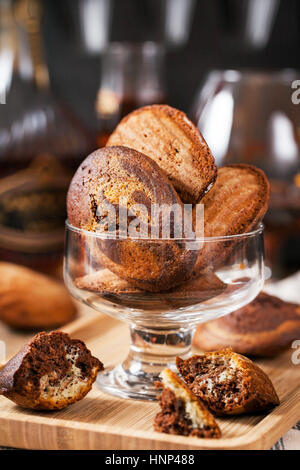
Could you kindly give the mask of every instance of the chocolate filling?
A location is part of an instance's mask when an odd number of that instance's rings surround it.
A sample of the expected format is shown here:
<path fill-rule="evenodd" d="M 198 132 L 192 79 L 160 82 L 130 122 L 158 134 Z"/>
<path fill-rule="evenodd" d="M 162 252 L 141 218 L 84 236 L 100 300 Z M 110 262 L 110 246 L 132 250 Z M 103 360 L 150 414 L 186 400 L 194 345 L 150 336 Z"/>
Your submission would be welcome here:
<path fill-rule="evenodd" d="M 9 381 L 5 369 L 10 370 L 17 359 L 12 358 L 12 366 L 8 363 L 3 371 L 4 377 L 0 381 L 4 393 L 8 393 L 12 390 L 24 396 L 29 393 L 33 400 L 42 397 L 43 399 L 54 398 L 60 399 L 61 394 L 66 398 L 70 398 L 70 394 L 77 392 L 80 387 L 88 382 L 93 373 L 96 368 L 103 369 L 103 365 L 95 358 L 91 354 L 82 341 L 78 340 L 72 340 L 67 334 L 59 332 L 53 332 L 49 334 L 43 333 L 38 334 L 26 347 L 24 356 L 20 357 L 21 361 L 18 368 L 14 371 L 12 369 L 13 376 Z"/>
<path fill-rule="evenodd" d="M 162 411 L 156 415 L 155 422 L 154 421 L 155 430 L 159 432 L 188 436 L 205 437 L 213 437 L 214 431 L 208 426 L 204 426 L 201 429 L 194 427 L 191 418 L 186 414 L 184 401 L 176 397 L 175 393 L 168 388 L 164 388 L 159 398 L 159 401 Z"/>
<path fill-rule="evenodd" d="M 192 366 L 190 370 L 181 371 L 185 380 L 190 385 L 191 389 L 197 396 L 204 397 L 207 405 L 221 412 L 226 408 L 227 410 L 235 406 L 242 404 L 248 397 L 248 392 L 243 383 L 242 374 L 234 365 L 231 361 L 221 358 L 217 358 L 213 360 L 206 358 L 202 358 L 200 362 L 195 362 Z"/>

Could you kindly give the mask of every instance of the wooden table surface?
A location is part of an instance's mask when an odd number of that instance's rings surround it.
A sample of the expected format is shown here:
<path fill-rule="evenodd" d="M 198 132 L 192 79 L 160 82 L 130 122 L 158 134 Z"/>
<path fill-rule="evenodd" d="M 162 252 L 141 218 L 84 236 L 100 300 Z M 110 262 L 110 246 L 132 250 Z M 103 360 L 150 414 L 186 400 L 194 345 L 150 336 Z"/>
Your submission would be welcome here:
<path fill-rule="evenodd" d="M 265 286 L 265 290 L 271 294 L 275 294 L 284 299 L 300 303 L 300 272 L 288 279 L 286 279 L 277 283 L 269 283 Z M 32 333 L 25 333 L 17 332 L 8 328 L 2 324 L 0 324 L 0 339 L 5 337 L 7 350 L 6 353 L 7 357 L 13 355 L 20 346 L 32 337 Z M 275 444 L 274 448 L 279 449 L 300 450 L 300 423 L 299 423 Z M 87 307 L 80 307 L 80 316 L 77 322 L 81 322 L 81 316 L 93 318 L 96 313 Z M 0 450 L 8 449 L 3 446 Z"/>

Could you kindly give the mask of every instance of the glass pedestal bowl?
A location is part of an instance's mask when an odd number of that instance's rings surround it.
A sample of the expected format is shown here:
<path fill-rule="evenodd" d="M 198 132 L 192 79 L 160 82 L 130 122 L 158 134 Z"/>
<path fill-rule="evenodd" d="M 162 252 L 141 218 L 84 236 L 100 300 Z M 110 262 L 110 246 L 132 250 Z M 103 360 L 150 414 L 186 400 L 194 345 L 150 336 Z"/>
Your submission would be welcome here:
<path fill-rule="evenodd" d="M 165 292 L 147 292 L 136 288 L 109 271 L 100 263 L 99 246 L 103 241 L 103 234 L 83 230 L 72 226 L 67 222 L 66 232 L 65 277 L 66 286 L 76 299 L 98 311 L 125 321 L 129 324 L 131 339 L 129 354 L 122 364 L 102 372 L 98 376 L 97 383 L 102 391 L 124 398 L 151 400 L 156 399 L 155 382 L 163 368 L 168 367 L 174 370 L 176 355 L 185 358 L 191 353 L 191 343 L 194 330 L 198 324 L 226 315 L 244 306 L 253 300 L 262 289 L 264 278 L 263 247 L 263 226 L 245 234 L 223 237 L 204 238 L 191 241 L 183 240 L 176 240 L 176 244 L 182 248 L 195 251 L 195 255 L 207 260 L 207 265 L 201 268 L 201 276 L 178 287 Z M 130 240 L 148 246 L 155 243 L 167 243 L 171 240 Z"/>

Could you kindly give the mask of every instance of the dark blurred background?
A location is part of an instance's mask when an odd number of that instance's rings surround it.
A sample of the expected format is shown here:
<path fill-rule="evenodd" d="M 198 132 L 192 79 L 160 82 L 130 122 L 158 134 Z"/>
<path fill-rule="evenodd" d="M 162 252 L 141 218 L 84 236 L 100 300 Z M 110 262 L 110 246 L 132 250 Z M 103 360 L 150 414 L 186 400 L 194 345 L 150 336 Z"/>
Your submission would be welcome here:
<path fill-rule="evenodd" d="M 266 37 L 264 42 L 256 44 L 252 37 L 247 35 L 246 27 L 251 1 L 246 0 L 196 0 L 190 4 L 191 16 L 187 24 L 183 40 L 176 45 L 168 44 L 164 0 L 107 0 L 112 4 L 111 21 L 107 38 L 111 41 L 157 41 L 166 45 L 166 86 L 168 103 L 187 111 L 191 108 L 194 94 L 210 69 L 247 68 L 277 69 L 286 68 L 300 69 L 300 2 L 296 0 L 287 0 L 275 1 L 272 10 L 268 0 L 257 1 L 274 15 L 270 25 L 266 19 L 265 31 Z M 43 25 L 45 36 L 46 51 L 53 87 L 88 124 L 93 126 L 93 117 L 91 113 L 100 78 L 101 68 L 100 52 L 89 51 L 85 48 L 78 18 L 79 0 L 44 0 L 45 10 Z M 261 15 L 261 7 L 257 6 L 257 15 Z M 183 15 L 179 10 L 178 15 Z"/>
<path fill-rule="evenodd" d="M 271 267 L 274 277 L 282 277 L 300 269 L 300 92 L 300 4 L 299 0 L 0 0 L 0 101 L 6 103 L 0 106 L 0 258 L 28 265 L 55 274 L 61 271 L 61 255 L 63 247 L 66 191 L 74 171 L 89 152 L 105 144 L 109 135 L 122 117 L 137 107 L 154 103 L 167 103 L 186 111 L 205 137 L 219 166 L 234 162 L 252 163 L 262 168 L 271 180 L 271 195 L 270 208 L 265 219 L 267 265 Z"/>

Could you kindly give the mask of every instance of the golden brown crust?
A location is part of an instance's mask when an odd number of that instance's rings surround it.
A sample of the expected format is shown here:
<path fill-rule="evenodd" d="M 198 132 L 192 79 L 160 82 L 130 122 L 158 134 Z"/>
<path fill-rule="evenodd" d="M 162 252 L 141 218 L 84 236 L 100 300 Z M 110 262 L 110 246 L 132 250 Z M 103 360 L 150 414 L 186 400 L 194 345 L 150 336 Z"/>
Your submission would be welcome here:
<path fill-rule="evenodd" d="M 143 305 L 148 299 L 154 309 L 161 308 L 177 308 L 196 304 L 217 296 L 221 294 L 226 289 L 226 285 L 218 277 L 211 273 L 201 277 L 184 283 L 177 287 L 164 292 L 150 294 L 142 290 L 135 287 L 125 280 L 118 277 L 107 269 L 105 269 L 76 279 L 75 284 L 77 288 L 99 293 L 102 295 L 110 298 L 116 302 L 120 301 L 122 305 L 126 304 L 132 308 Z"/>
<path fill-rule="evenodd" d="M 263 171 L 252 165 L 244 164 L 237 164 L 220 168 L 218 171 L 218 176 L 214 185 L 201 201 L 204 206 L 204 233 L 206 237 L 221 237 L 246 233 L 254 229 L 263 218 L 268 208 L 270 190 L 270 186 L 267 178 Z M 199 252 L 194 271 L 197 275 L 203 271 L 214 270 L 229 254 L 239 240 L 238 237 L 235 241 L 231 241 L 226 250 L 224 247 L 224 242 L 206 244 Z"/>
<path fill-rule="evenodd" d="M 91 389 L 99 370 L 103 370 L 103 364 L 97 359 L 93 357 L 82 341 L 71 339 L 68 334 L 57 331 L 47 333 L 43 332 L 38 334 L 28 343 L 9 361 L 0 372 L 0 393 L 18 405 L 26 408 L 44 410 L 62 409 L 82 399 Z M 69 390 L 65 395 L 63 386 L 58 394 L 47 394 L 47 390 L 65 383 L 73 384 L 78 376 L 72 371 L 75 366 L 78 374 L 82 374 L 80 387 Z"/>
<path fill-rule="evenodd" d="M 93 254 L 100 262 L 101 267 L 105 267 L 114 272 L 117 276 L 126 280 L 133 285 L 144 291 L 156 292 L 160 292 L 182 284 L 189 278 L 197 256 L 197 252 L 187 250 L 184 242 L 168 241 L 157 241 L 154 243 L 150 240 L 131 240 L 109 240 L 99 241 L 98 246 L 102 252 L 95 253 L 95 246 L 93 246 Z"/>
<path fill-rule="evenodd" d="M 107 207 L 107 203 L 113 206 L 118 214 L 119 205 L 123 206 L 122 197 L 126 196 L 128 208 L 141 203 L 148 209 L 148 215 L 140 217 L 149 237 L 151 233 L 151 226 L 156 224 L 151 218 L 151 205 L 156 204 L 167 208 L 176 204 L 179 209 L 183 211 L 183 206 L 176 192 L 171 184 L 155 162 L 146 156 L 134 150 L 123 147 L 106 147 L 93 153 L 81 164 L 72 181 L 69 190 L 67 200 L 67 207 L 69 220 L 72 225 L 91 231 L 98 231 L 101 220 L 99 216 L 99 210 L 104 213 Z M 134 285 L 142 289 L 152 291 L 160 291 L 182 283 L 190 274 L 197 255 L 194 250 L 187 250 L 183 243 L 171 239 L 167 242 L 158 240 L 154 242 L 148 239 L 113 239 L 116 237 L 107 239 L 99 238 L 96 244 L 91 239 L 90 254 L 101 267 L 105 267 L 112 271 L 119 277 L 129 281 Z M 161 222 L 159 222 L 159 232 L 161 232 Z M 171 227 L 171 237 L 175 226 Z"/>
<path fill-rule="evenodd" d="M 63 284 L 27 268 L 9 263 L 0 262 L 0 275 L 1 279 L 0 288 L 0 320 L 12 327 L 26 330 L 39 329 L 49 329 L 58 327 L 71 321 L 75 317 L 76 309 L 69 294 Z"/>
<path fill-rule="evenodd" d="M 183 378 L 196 396 L 203 400 L 211 411 L 219 415 L 234 415 L 248 413 L 260 413 L 266 411 L 279 404 L 279 399 L 272 383 L 268 376 L 264 373 L 262 369 L 255 364 L 249 359 L 232 351 L 231 347 L 223 350 L 210 352 L 200 355 L 195 355 L 185 361 L 177 357 L 177 367 Z"/>
<path fill-rule="evenodd" d="M 199 325 L 195 333 L 193 340 L 193 345 L 197 348 L 204 351 L 208 351 L 231 346 L 236 352 L 250 356 L 273 356 L 290 346 L 292 342 L 300 337 L 300 306 L 296 304 L 285 302 L 276 297 L 262 292 L 258 295 L 256 299 L 246 306 L 230 314 L 218 319 Z"/>
<path fill-rule="evenodd" d="M 142 152 L 152 158 L 163 169 L 184 202 L 191 203 L 197 203 L 210 185 L 216 180 L 217 168 L 209 148 L 197 127 L 191 122 L 183 112 L 166 105 L 152 105 L 143 107 L 132 112 L 123 119 L 109 138 L 107 145 L 124 145 Z"/>
<path fill-rule="evenodd" d="M 174 372 L 169 369 L 164 369 L 162 376 L 162 382 L 156 385 L 160 388 L 163 387 L 162 393 L 158 398 L 161 410 L 156 416 L 154 420 L 154 431 L 172 434 L 186 435 L 202 438 L 221 438 L 221 432 L 219 427 L 214 418 L 200 399 L 195 396 L 189 388 Z M 185 405 L 188 404 L 188 410 L 193 410 L 193 416 L 189 415 Z"/>
<path fill-rule="evenodd" d="M 180 199 L 173 187 L 157 164 L 145 155 L 130 148 L 119 146 L 98 149 L 87 157 L 81 164 L 75 174 L 70 185 L 67 197 L 67 210 L 70 223 L 75 226 L 90 231 L 99 231 L 102 208 L 107 209 L 105 203 L 113 206 L 122 203 L 122 198 L 127 198 L 128 210 L 134 204 L 144 204 L 147 208 L 151 204 L 165 204 L 170 205 L 177 204 L 182 206 Z"/>

